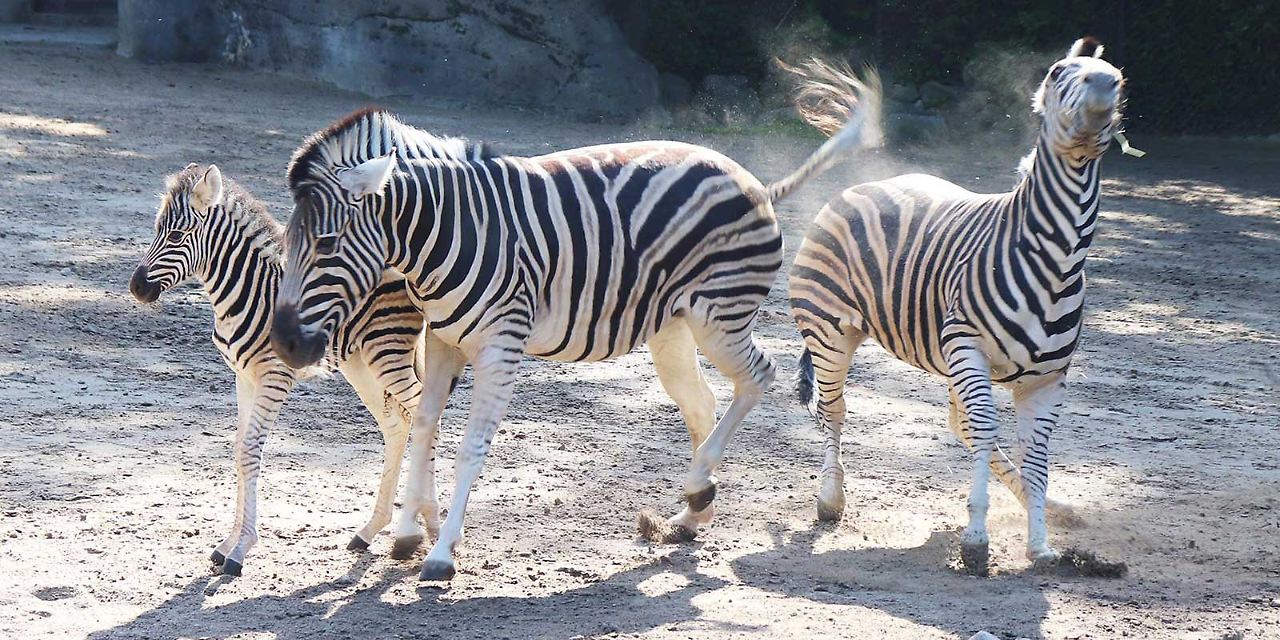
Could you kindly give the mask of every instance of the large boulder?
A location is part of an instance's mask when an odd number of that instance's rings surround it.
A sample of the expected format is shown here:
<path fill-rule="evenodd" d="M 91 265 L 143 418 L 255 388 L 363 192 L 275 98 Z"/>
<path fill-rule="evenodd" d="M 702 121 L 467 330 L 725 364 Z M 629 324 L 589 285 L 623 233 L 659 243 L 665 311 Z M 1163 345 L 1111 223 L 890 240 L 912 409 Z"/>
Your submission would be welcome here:
<path fill-rule="evenodd" d="M 205 62 L 216 59 L 221 45 L 229 29 L 230 17 L 222 18 L 215 9 L 215 2 L 208 0 L 189 0 L 185 2 L 173 2 L 169 0 L 119 0 L 117 53 L 122 56 L 147 61 Z"/>
<path fill-rule="evenodd" d="M 343 0 L 189 0 L 177 3 L 158 0 L 121 0 L 121 53 L 146 60 L 226 60 L 324 81 L 376 97 L 393 95 L 438 96 L 469 101 L 559 109 L 592 116 L 632 117 L 659 103 L 658 72 L 631 49 L 617 26 L 596 1 L 582 0 L 377 0 L 356 3 Z M 166 6 L 172 15 L 159 15 Z"/>

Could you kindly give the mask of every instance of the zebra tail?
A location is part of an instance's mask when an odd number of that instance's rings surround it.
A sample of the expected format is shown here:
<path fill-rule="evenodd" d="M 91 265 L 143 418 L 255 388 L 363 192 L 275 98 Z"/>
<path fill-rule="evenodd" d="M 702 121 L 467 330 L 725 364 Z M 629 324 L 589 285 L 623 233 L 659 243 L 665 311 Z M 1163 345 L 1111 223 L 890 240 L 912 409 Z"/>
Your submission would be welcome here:
<path fill-rule="evenodd" d="M 810 351 L 806 347 L 798 361 L 798 369 L 795 379 L 795 388 L 799 402 L 808 410 L 811 415 L 816 415 L 815 393 L 816 375 Z"/>
<path fill-rule="evenodd" d="M 859 149 L 880 147 L 884 142 L 881 124 L 882 84 L 878 73 L 869 66 L 864 69 L 861 80 L 846 64 L 834 66 L 814 58 L 795 67 L 776 61 L 781 68 L 799 77 L 800 81 L 794 100 L 798 111 L 807 123 L 831 136 L 790 175 L 768 185 L 768 191 L 771 202 L 777 203 L 805 182 L 825 172 L 850 153 Z"/>

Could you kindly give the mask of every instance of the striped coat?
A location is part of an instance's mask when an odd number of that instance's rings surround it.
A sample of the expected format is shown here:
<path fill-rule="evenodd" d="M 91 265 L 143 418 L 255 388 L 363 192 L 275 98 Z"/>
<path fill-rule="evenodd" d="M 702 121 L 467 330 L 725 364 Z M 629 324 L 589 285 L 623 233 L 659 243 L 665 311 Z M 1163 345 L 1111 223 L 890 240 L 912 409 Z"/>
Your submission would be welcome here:
<path fill-rule="evenodd" d="M 685 482 L 687 507 L 665 523 L 646 527 L 651 536 L 689 537 L 711 517 L 715 470 L 733 433 L 773 379 L 775 368 L 755 343 L 752 331 L 757 312 L 773 282 L 782 259 L 782 238 L 771 204 L 845 153 L 874 139 L 862 123 L 873 120 L 877 94 L 846 76 L 866 108 L 791 175 L 768 188 L 731 159 L 703 147 L 663 141 L 596 146 L 529 158 L 499 157 L 477 161 L 403 160 L 394 153 L 354 166 L 335 166 L 324 149 L 361 145 L 345 138 L 378 133 L 362 114 L 313 137 L 295 156 L 289 176 L 297 206 L 288 230 L 290 266 L 283 283 L 273 339 L 284 357 L 299 366 L 314 361 L 333 327 L 341 323 L 387 265 L 405 275 L 431 329 L 426 382 L 418 422 L 428 429 L 437 422 L 451 382 L 469 362 L 475 375 L 471 413 L 457 459 L 457 490 L 440 536 L 423 566 L 422 579 L 450 579 L 469 492 L 480 472 L 488 446 L 510 400 L 519 363 L 525 354 L 562 361 L 596 361 L 616 357 L 648 342 L 661 383 L 682 410 L 696 454 Z M 715 399 L 702 376 L 695 353 L 698 349 L 734 383 L 734 399 L 718 422 L 715 418 Z M 851 92 L 845 105 L 848 114 L 858 99 Z"/>
<path fill-rule="evenodd" d="M 990 470 L 1015 493 L 1028 511 L 1028 557 L 1039 563 L 1055 563 L 1060 556 L 1047 543 L 1045 507 L 1065 512 L 1067 506 L 1047 500 L 1049 438 L 1063 398 L 1065 375 L 1080 336 L 1084 295 L 1084 265 L 1096 225 L 1100 189 L 1099 162 L 1119 124 L 1121 73 L 1098 57 L 1102 47 L 1083 39 L 1049 71 L 1034 102 L 1044 121 L 1023 179 L 1011 193 L 979 195 L 928 175 L 909 175 L 849 188 L 822 208 L 799 251 L 791 275 L 790 291 L 793 313 L 805 341 L 799 384 L 802 400 L 811 406 L 828 436 L 818 506 L 821 519 L 839 519 L 845 506 L 840 440 L 846 414 L 844 386 L 853 353 L 868 336 L 901 360 L 947 379 L 951 398 L 951 427 L 973 454 L 973 482 L 969 501 L 970 523 L 962 539 L 965 563 L 978 574 L 987 572 L 987 483 Z M 1010 461 L 994 442 L 997 426 L 992 383 L 1012 388 L 1017 415 L 1019 461 Z"/>

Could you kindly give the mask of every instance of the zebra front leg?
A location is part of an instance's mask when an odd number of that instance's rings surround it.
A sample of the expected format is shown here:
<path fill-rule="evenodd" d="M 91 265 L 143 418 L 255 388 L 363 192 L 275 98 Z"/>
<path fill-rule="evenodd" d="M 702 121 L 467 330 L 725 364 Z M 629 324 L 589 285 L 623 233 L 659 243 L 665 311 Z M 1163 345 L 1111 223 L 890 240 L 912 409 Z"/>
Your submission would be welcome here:
<path fill-rule="evenodd" d="M 411 427 L 410 460 L 404 500 L 395 533 L 391 557 L 402 560 L 411 557 L 422 543 L 423 533 L 418 524 L 418 515 L 422 515 L 429 535 L 438 538 L 440 527 L 439 505 L 435 480 L 436 449 L 441 418 L 451 392 L 466 363 L 465 357 L 459 350 L 444 343 L 427 331 L 422 347 L 425 351 L 420 395 Z"/>
<path fill-rule="evenodd" d="M 681 319 L 674 319 L 650 339 L 649 344 L 651 355 L 662 387 L 679 408 L 691 439 L 693 456 L 715 425 L 716 398 L 703 376 L 697 353 L 697 347 L 687 323 Z M 655 542 L 689 540 L 695 538 L 699 525 L 708 523 L 714 515 L 714 507 L 710 506 L 697 512 L 687 505 L 680 513 L 669 519 L 663 527 L 649 521 L 647 514 L 641 514 L 641 534 Z"/>
<path fill-rule="evenodd" d="M 236 371 L 237 408 L 237 427 L 233 449 L 238 452 L 239 444 L 245 438 L 253 408 L 256 385 L 256 380 L 251 372 Z M 232 526 L 228 534 L 209 556 L 214 573 L 220 572 L 228 554 L 238 541 L 243 519 L 245 504 L 243 487 L 238 478 L 237 484 L 235 513 Z"/>
<path fill-rule="evenodd" d="M 447 517 L 441 528 L 439 537 L 423 563 L 419 580 L 449 581 L 455 574 L 454 551 L 462 536 L 465 512 L 472 487 L 482 472 L 484 461 L 492 439 L 512 397 L 516 372 L 523 353 L 522 346 L 489 344 L 472 360 L 473 384 L 471 409 L 463 437 L 459 444 L 455 464 L 455 490 Z"/>
<path fill-rule="evenodd" d="M 216 573 L 234 576 L 241 575 L 244 559 L 247 553 L 257 541 L 256 518 L 257 487 L 261 468 L 262 447 L 294 382 L 293 373 L 286 371 L 271 371 L 261 377 L 255 386 L 252 408 L 244 429 L 239 433 L 235 447 L 238 495 L 242 508 L 237 524 L 236 541 L 225 554 L 225 559 Z"/>
<path fill-rule="evenodd" d="M 1027 494 L 1025 490 L 1022 475 L 1017 465 L 1009 458 L 1001 447 L 996 444 L 990 464 L 991 470 L 1005 487 L 1014 495 L 1025 511 L 1028 505 Z M 1081 524 L 1082 520 L 1075 512 L 1074 508 L 1068 503 L 1045 496 L 1045 513 L 1057 522 L 1068 526 Z M 964 434 L 967 430 L 962 416 L 957 408 L 954 394 L 951 394 L 950 405 L 950 427 L 967 448 L 971 444 L 965 440 Z"/>
<path fill-rule="evenodd" d="M 949 370 L 949 383 L 963 417 L 961 421 L 964 432 L 962 439 L 968 446 L 972 461 L 972 484 L 968 501 L 969 522 L 961 537 L 961 559 L 967 572 L 977 575 L 989 575 L 989 538 L 986 523 L 989 501 L 988 486 L 990 475 L 990 463 L 995 444 L 997 428 L 997 416 L 992 394 L 989 365 L 976 340 L 969 336 L 952 334 L 950 338 L 944 333 L 944 342 Z"/>
<path fill-rule="evenodd" d="M 1018 440 L 1022 463 L 1021 478 L 1024 489 L 1028 522 L 1027 556 L 1037 567 L 1055 564 L 1061 555 L 1048 544 L 1045 518 L 1048 481 L 1049 440 L 1065 395 L 1065 375 L 1060 374 L 1034 387 L 1016 388 L 1013 396 L 1017 418 Z"/>

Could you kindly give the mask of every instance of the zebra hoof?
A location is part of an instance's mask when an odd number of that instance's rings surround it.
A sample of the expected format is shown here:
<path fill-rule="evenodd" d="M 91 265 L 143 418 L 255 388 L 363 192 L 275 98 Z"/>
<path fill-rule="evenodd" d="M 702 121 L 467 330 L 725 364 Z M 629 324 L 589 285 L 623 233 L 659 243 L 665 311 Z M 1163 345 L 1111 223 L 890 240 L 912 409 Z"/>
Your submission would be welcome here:
<path fill-rule="evenodd" d="M 424 562 L 419 575 L 419 581 L 448 581 L 452 580 L 456 573 L 454 565 L 449 562 L 428 559 Z"/>
<path fill-rule="evenodd" d="M 370 543 L 366 541 L 357 534 L 350 541 L 347 546 L 347 550 L 352 551 L 364 551 L 368 549 L 370 545 Z"/>
<path fill-rule="evenodd" d="M 1046 548 L 1037 553 L 1029 553 L 1029 558 L 1032 563 L 1032 571 L 1038 573 L 1045 573 L 1057 569 L 1062 563 L 1063 555 L 1052 548 Z"/>
<path fill-rule="evenodd" d="M 220 567 L 225 563 L 226 559 L 225 555 L 216 549 L 210 554 L 210 560 L 212 564 L 216 567 Z"/>
<path fill-rule="evenodd" d="M 217 574 L 234 577 L 238 577 L 242 575 L 242 563 L 239 562 L 232 559 L 227 559 L 216 572 Z"/>
<path fill-rule="evenodd" d="M 975 543 L 968 543 L 962 542 L 960 548 L 960 568 L 967 574 L 976 576 L 985 577 L 989 576 L 990 569 L 989 564 L 989 544 L 985 542 Z"/>
<path fill-rule="evenodd" d="M 402 536 L 395 539 L 390 556 L 396 560 L 405 560 L 411 558 L 416 552 L 423 540 L 423 536 L 418 534 Z"/>
<path fill-rule="evenodd" d="M 828 504 L 819 499 L 817 502 L 817 516 L 819 521 L 833 523 L 838 522 L 842 519 L 844 508 L 844 504 Z"/>
<path fill-rule="evenodd" d="M 694 512 L 702 512 L 710 506 L 716 495 L 716 485 L 713 480 L 707 487 L 691 494 L 687 494 L 686 498 L 690 509 Z"/>

